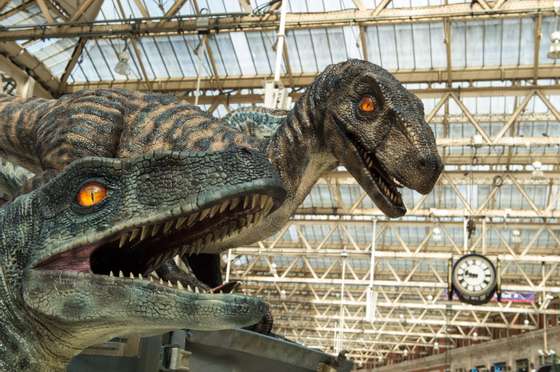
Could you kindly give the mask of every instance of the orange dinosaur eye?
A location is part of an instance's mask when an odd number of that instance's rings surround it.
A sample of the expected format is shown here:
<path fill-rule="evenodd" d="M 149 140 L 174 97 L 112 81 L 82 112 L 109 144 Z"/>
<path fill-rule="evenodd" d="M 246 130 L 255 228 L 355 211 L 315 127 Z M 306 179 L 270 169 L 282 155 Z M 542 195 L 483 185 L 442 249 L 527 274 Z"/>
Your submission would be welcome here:
<path fill-rule="evenodd" d="M 376 108 L 374 100 L 370 97 L 368 96 L 361 98 L 359 105 L 360 110 L 364 112 L 373 112 L 375 109 Z"/>
<path fill-rule="evenodd" d="M 80 206 L 85 207 L 91 207 L 99 203 L 104 200 L 107 196 L 107 188 L 99 183 L 95 182 L 90 182 L 82 186 L 78 193 L 77 197 L 77 201 Z"/>

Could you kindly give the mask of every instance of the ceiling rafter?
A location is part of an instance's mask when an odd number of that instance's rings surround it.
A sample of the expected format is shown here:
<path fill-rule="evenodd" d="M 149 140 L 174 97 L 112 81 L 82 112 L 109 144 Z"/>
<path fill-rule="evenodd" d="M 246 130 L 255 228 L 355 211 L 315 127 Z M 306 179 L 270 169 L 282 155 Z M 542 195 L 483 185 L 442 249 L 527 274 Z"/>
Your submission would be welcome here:
<path fill-rule="evenodd" d="M 13 15 L 25 10 L 32 5 L 35 4 L 35 0 L 26 0 L 17 6 L 8 10 L 4 13 L 0 13 L 0 20 L 6 19 L 7 18 L 13 16 Z"/>
<path fill-rule="evenodd" d="M 378 17 L 371 17 L 371 10 L 362 11 L 357 10 L 322 13 L 288 13 L 286 17 L 286 30 L 305 28 L 320 28 L 337 27 L 359 23 L 365 25 L 373 25 L 415 22 L 441 22 L 447 20 L 475 20 L 526 17 L 537 9 L 544 16 L 555 16 L 554 0 L 520 0 L 513 2 L 508 2 L 499 10 L 482 10 L 478 12 L 473 12 L 468 3 L 414 8 L 386 8 L 382 10 Z M 59 23 L 55 26 L 43 26 L 12 28 L 8 31 L 0 31 L 0 41 L 31 40 L 49 38 L 63 38 L 68 36 L 93 38 L 97 37 L 108 38 L 112 37 L 119 38 L 133 34 L 144 35 L 165 35 L 181 30 L 182 33 L 198 33 L 200 25 L 197 21 L 197 17 L 185 16 L 162 23 L 159 19 L 147 20 L 141 23 L 130 21 L 124 19 L 117 22 L 86 22 L 79 25 Z M 245 30 L 276 30 L 279 25 L 279 14 L 268 14 L 264 16 L 254 15 L 243 15 L 231 17 L 223 16 L 216 17 L 211 15 L 203 17 L 208 20 L 208 26 L 204 25 L 204 30 L 211 32 L 219 32 Z"/>
<path fill-rule="evenodd" d="M 38 5 L 40 9 L 42 14 L 48 22 L 49 24 L 53 24 L 55 23 L 54 19 L 50 13 L 49 7 L 45 1 L 46 0 L 36 0 L 36 2 Z"/>
<path fill-rule="evenodd" d="M 525 80 L 532 79 L 534 71 L 532 66 L 521 66 L 517 67 L 491 68 L 475 68 L 452 70 L 453 81 L 469 81 L 508 80 Z M 425 70 L 406 71 L 404 70 L 392 71 L 396 78 L 405 83 L 439 83 L 442 79 L 447 80 L 447 70 L 435 69 Z M 273 74 L 268 75 L 244 76 L 220 76 L 220 88 L 225 89 L 249 89 L 262 88 L 263 81 L 273 79 Z M 176 92 L 197 89 L 197 77 L 180 78 L 158 79 L 152 80 L 153 89 L 162 92 Z M 90 88 L 118 87 L 130 89 L 143 90 L 141 81 L 131 80 L 120 80 L 118 81 L 101 81 L 81 82 L 68 86 L 67 92 Z M 554 79 L 560 75 L 560 65 L 540 65 L 539 70 L 540 79 Z M 316 78 L 316 73 L 305 74 L 293 75 L 292 80 L 294 84 L 289 87 L 306 87 Z M 216 90 L 216 84 L 213 78 L 202 77 L 200 84 L 201 90 Z M 281 80 L 288 82 L 289 76 L 282 75 Z"/>

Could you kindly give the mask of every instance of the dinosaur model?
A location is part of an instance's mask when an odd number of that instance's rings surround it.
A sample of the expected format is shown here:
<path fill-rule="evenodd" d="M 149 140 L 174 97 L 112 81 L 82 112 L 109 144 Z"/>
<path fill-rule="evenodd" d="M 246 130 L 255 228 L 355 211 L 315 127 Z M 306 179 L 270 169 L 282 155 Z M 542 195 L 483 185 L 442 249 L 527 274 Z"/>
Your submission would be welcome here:
<path fill-rule="evenodd" d="M 339 165 L 344 165 L 383 213 L 390 217 L 398 217 L 407 213 L 398 188 L 407 187 L 424 194 L 431 191 L 443 168 L 437 149 L 433 132 L 425 121 L 423 103 L 387 71 L 376 65 L 360 60 L 349 60 L 326 68 L 305 91 L 290 111 L 248 108 L 234 111 L 223 119 L 226 123 L 243 131 L 261 149 L 272 162 L 287 189 L 287 197 L 281 207 L 257 224 L 238 235 L 207 248 L 206 251 L 220 252 L 224 249 L 246 245 L 270 236 L 279 230 L 302 202 L 321 175 Z"/>
<path fill-rule="evenodd" d="M 54 100 L 5 98 L 0 101 L 0 113 L 6 120 L 0 124 L 0 155 L 21 165 L 38 174 L 34 179 L 47 179 L 74 159 L 89 155 L 129 157 L 154 149 L 162 149 L 211 151 L 242 145 L 261 149 L 268 157 L 278 172 L 287 189 L 287 197 L 281 207 L 254 225 L 229 238 L 207 244 L 204 249 L 207 254 L 260 241 L 280 230 L 304 199 L 320 176 L 340 164 L 344 165 L 380 209 L 390 217 L 400 217 L 407 212 L 398 189 L 405 186 L 425 194 L 431 191 L 443 167 L 431 129 L 425 121 L 422 102 L 405 88 L 385 69 L 365 61 L 350 60 L 327 67 L 306 90 L 272 134 L 257 137 L 231 126 L 172 96 L 113 90 L 83 91 Z M 197 255 L 186 258 L 197 277 L 217 272 L 218 256 Z M 204 282 L 217 281 L 207 277 Z"/>
<path fill-rule="evenodd" d="M 259 206 L 263 200 L 265 205 L 283 193 L 280 181 L 271 169 L 269 162 L 258 151 L 241 150 L 210 153 L 155 152 L 131 159 L 86 158 L 75 161 L 47 183 L 31 192 L 20 196 L 0 209 L 0 371 L 47 372 L 63 371 L 67 362 L 84 348 L 119 335 L 135 333 L 157 333 L 179 328 L 214 330 L 251 325 L 266 313 L 266 305 L 258 299 L 236 295 L 204 293 L 167 282 L 148 280 L 144 274 L 151 271 L 162 260 L 175 255 L 191 242 L 205 237 L 220 238 L 213 233 L 219 226 L 241 216 L 263 213 Z"/>

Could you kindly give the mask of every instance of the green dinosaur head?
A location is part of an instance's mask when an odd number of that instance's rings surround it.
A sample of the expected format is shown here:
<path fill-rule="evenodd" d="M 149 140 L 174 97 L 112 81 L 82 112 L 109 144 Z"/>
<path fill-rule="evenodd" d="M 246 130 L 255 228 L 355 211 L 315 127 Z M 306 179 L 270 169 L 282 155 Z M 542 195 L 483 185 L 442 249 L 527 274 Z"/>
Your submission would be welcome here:
<path fill-rule="evenodd" d="M 31 193 L 20 197 L 0 211 L 0 277 L 0 364 L 13 350 L 2 350 L 2 345 L 16 344 L 16 355 L 39 355 L 47 359 L 68 358 L 87 346 L 112 337 L 132 333 L 159 332 L 180 328 L 211 330 L 250 325 L 259 320 L 265 312 L 265 304 L 257 299 L 235 295 L 199 293 L 150 279 L 146 275 L 162 260 L 178 254 L 186 241 L 205 239 L 219 239 L 224 235 L 238 232 L 243 226 L 228 224 L 231 219 L 245 218 L 245 225 L 268 212 L 283 199 L 284 193 L 281 183 L 266 158 L 259 153 L 243 149 L 219 153 L 190 154 L 174 152 L 154 153 L 130 160 L 88 158 L 74 162 L 52 181 Z"/>
<path fill-rule="evenodd" d="M 443 165 L 437 150 L 433 132 L 425 121 L 423 105 L 420 99 L 410 92 L 391 74 L 379 66 L 360 60 L 349 61 L 330 66 L 318 77 L 313 85 L 308 91 L 312 102 L 319 106 L 309 111 L 321 112 L 323 116 L 320 120 L 325 126 L 325 142 L 339 160 L 357 180 L 380 209 L 389 216 L 396 217 L 404 215 L 407 211 L 397 188 L 405 186 L 424 194 L 430 192 L 442 171 Z"/>

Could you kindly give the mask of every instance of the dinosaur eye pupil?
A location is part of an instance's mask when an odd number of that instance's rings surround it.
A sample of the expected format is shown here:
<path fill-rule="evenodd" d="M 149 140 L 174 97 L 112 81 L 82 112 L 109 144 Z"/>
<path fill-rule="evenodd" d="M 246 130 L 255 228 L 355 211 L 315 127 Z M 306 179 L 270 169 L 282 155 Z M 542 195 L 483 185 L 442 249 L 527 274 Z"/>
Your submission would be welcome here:
<path fill-rule="evenodd" d="M 376 107 L 373 98 L 366 96 L 361 99 L 359 105 L 360 110 L 364 112 L 372 112 L 374 111 Z"/>
<path fill-rule="evenodd" d="M 107 188 L 99 183 L 97 182 L 89 182 L 82 186 L 79 191 L 77 197 L 77 201 L 80 206 L 85 207 L 90 207 L 100 203 L 102 201 L 107 197 Z"/>

